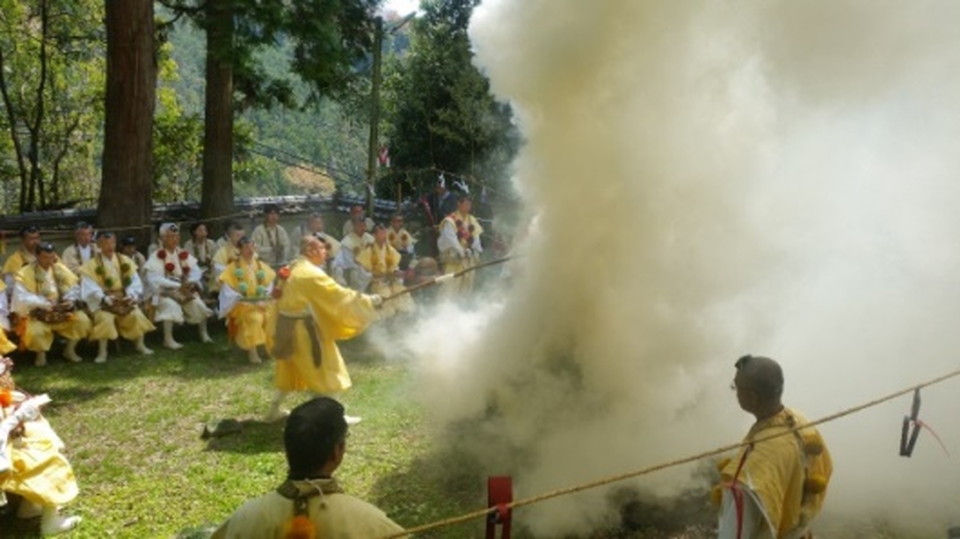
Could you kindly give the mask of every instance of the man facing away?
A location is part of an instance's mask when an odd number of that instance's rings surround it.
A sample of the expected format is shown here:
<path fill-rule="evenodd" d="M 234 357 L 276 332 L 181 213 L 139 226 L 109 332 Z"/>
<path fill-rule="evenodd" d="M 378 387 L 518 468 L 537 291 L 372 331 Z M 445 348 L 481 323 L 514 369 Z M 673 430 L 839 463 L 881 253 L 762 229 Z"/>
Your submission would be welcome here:
<path fill-rule="evenodd" d="M 303 536 L 330 539 L 365 539 L 388 536 L 403 532 L 403 528 L 391 520 L 378 508 L 344 492 L 333 475 L 342 462 L 345 454 L 348 429 L 343 407 L 336 401 L 327 397 L 317 397 L 295 408 L 290 415 L 284 430 L 284 445 L 288 469 L 287 480 L 274 491 L 244 504 L 213 534 L 213 539 L 253 539 L 286 537 L 293 527 L 304 532 Z"/>
<path fill-rule="evenodd" d="M 268 344 L 275 359 L 275 383 L 277 393 L 266 416 L 267 421 L 274 421 L 286 416 L 280 409 L 282 401 L 289 392 L 307 390 L 320 395 L 332 396 L 347 390 L 353 385 L 336 341 L 356 337 L 378 318 L 375 308 L 383 302 L 381 296 L 368 295 L 340 286 L 322 270 L 326 260 L 326 245 L 316 237 L 308 236 L 301 239 L 300 256 L 289 267 L 280 269 L 275 295 L 278 296 L 273 332 L 268 331 Z M 359 422 L 359 418 L 350 418 L 351 422 Z"/>
<path fill-rule="evenodd" d="M 780 365 L 771 358 L 747 355 L 740 358 L 735 365 L 737 370 L 733 384 L 740 407 L 757 419 L 744 440 L 748 444 L 741 449 L 737 458 L 730 460 L 721 467 L 721 506 L 718 531 L 720 539 L 810 538 L 810 524 L 821 510 L 832 469 L 830 455 L 819 432 L 813 427 L 796 430 L 809 422 L 796 411 L 783 406 L 781 402 L 784 380 Z"/>

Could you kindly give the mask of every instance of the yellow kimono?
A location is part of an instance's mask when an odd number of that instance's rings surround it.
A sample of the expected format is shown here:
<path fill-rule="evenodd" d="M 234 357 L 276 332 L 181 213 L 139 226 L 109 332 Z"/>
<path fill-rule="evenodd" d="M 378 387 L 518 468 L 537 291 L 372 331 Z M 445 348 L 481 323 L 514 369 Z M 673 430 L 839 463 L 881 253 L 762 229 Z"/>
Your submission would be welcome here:
<path fill-rule="evenodd" d="M 0 279 L 0 354 L 5 355 L 13 351 L 17 348 L 7 337 L 6 332 L 10 330 L 9 314 L 7 301 L 6 286 L 4 282 Z"/>
<path fill-rule="evenodd" d="M 400 254 L 388 242 L 381 246 L 374 243 L 363 248 L 356 258 L 357 263 L 372 275 L 370 287 L 370 292 L 385 297 L 404 291 L 401 277 L 395 276 L 399 268 Z M 411 312 L 416 308 L 411 296 L 407 294 L 389 302 L 384 303 L 381 309 L 380 316 L 386 318 L 392 316 L 399 311 Z"/>
<path fill-rule="evenodd" d="M 210 289 L 211 292 L 218 292 L 220 283 L 219 278 L 228 265 L 240 258 L 239 248 L 228 242 L 226 242 L 218 248 L 212 259 L 212 265 L 214 278 Z"/>
<path fill-rule="evenodd" d="M 479 259 L 482 249 L 480 238 L 484 229 L 473 215 L 453 212 L 441 221 L 437 244 L 443 271 L 448 274 L 459 272 L 474 266 Z M 445 284 L 443 288 L 443 293 L 447 298 L 472 291 L 474 283 L 474 271 L 463 275 Z"/>
<path fill-rule="evenodd" d="M 387 229 L 387 240 L 393 248 L 400 252 L 408 252 L 412 254 L 416 241 L 410 233 L 404 228 L 397 230 L 391 227 Z"/>
<path fill-rule="evenodd" d="M 742 450 L 738 457 L 727 462 L 721 469 L 722 488 L 731 488 L 734 480 L 748 487 L 755 494 L 762 513 L 777 538 L 782 538 L 808 527 L 821 510 L 832 471 L 832 461 L 822 437 L 814 427 L 756 443 Z M 762 439 L 808 423 L 806 419 L 796 411 L 785 408 L 776 415 L 755 424 L 745 438 L 745 442 Z M 737 476 L 737 469 L 742 460 L 742 468 Z M 744 451 L 749 451 L 745 458 Z"/>
<path fill-rule="evenodd" d="M 20 269 L 36 260 L 36 256 L 22 249 L 19 249 L 8 257 L 4 264 L 2 272 L 5 275 L 15 276 Z"/>
<path fill-rule="evenodd" d="M 93 340 L 114 340 L 121 336 L 125 339 L 136 340 L 156 328 L 137 306 L 124 316 L 107 311 L 102 304 L 106 297 L 121 298 L 128 297 L 139 302 L 142 296 L 143 289 L 136 263 L 130 258 L 124 255 L 115 253 L 110 260 L 98 253 L 80 267 L 81 283 L 81 295 L 93 315 L 93 324 L 89 338 Z"/>
<path fill-rule="evenodd" d="M 277 316 L 272 320 L 268 344 L 276 361 L 275 387 L 284 391 L 307 390 L 328 395 L 347 390 L 352 382 L 335 341 L 350 339 L 360 334 L 367 326 L 378 318 L 371 297 L 339 285 L 320 268 L 302 258 L 298 258 L 289 267 L 281 270 L 278 285 L 282 294 L 277 303 Z"/>
<path fill-rule="evenodd" d="M 73 310 L 63 322 L 49 323 L 34 319 L 29 313 L 35 308 L 49 308 L 62 301 L 75 301 L 79 299 L 78 277 L 60 262 L 55 262 L 50 269 L 44 270 L 35 262 L 20 269 L 16 275 L 16 288 L 13 295 L 13 309 L 20 317 L 17 330 L 22 348 L 35 352 L 48 351 L 52 345 L 54 332 L 69 340 L 77 340 L 87 337 L 91 327 L 90 319 L 82 310 Z"/>
<path fill-rule="evenodd" d="M 273 302 L 270 296 L 276 272 L 268 265 L 255 258 L 251 263 L 241 258 L 228 264 L 223 272 L 219 275 L 218 280 L 222 285 L 219 292 L 220 306 L 220 316 L 227 318 L 228 334 L 241 349 L 248 350 L 267 343 L 266 326 L 267 314 Z"/>
<path fill-rule="evenodd" d="M 32 503 L 43 506 L 61 506 L 71 501 L 78 495 L 78 486 L 71 466 L 62 453 L 63 443 L 44 418 L 40 418 L 25 422 L 22 435 L 11 436 L 7 444 L 11 466 L 9 470 L 0 474 L 0 491 L 21 496 Z M 14 411 L 15 405 L 0 409 L 0 419 L 5 418 Z M 15 403 L 21 402 L 26 396 L 21 392 L 13 389 L 12 394 Z"/>

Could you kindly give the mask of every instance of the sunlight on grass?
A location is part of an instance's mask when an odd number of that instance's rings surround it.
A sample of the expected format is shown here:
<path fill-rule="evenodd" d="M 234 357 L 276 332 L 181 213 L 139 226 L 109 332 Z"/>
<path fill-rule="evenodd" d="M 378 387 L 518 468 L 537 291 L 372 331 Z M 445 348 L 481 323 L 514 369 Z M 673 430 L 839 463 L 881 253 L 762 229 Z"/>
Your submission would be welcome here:
<path fill-rule="evenodd" d="M 221 523 L 241 502 L 275 488 L 282 480 L 286 469 L 282 451 L 282 424 L 266 424 L 258 421 L 272 394 L 272 361 L 259 366 L 248 364 L 240 352 L 229 349 L 222 334 L 211 344 L 193 343 L 185 333 L 186 348 L 176 352 L 161 350 L 149 358 L 132 355 L 129 344 L 104 365 L 55 363 L 40 370 L 21 358 L 16 373 L 18 384 L 33 393 L 49 393 L 54 400 L 45 413 L 67 445 L 67 454 L 75 469 L 82 493 L 68 511 L 84 516 L 84 523 L 71 537 L 169 537 L 192 531 L 199 536 L 203 526 Z M 349 492 L 377 505 L 403 526 L 413 526 L 483 506 L 483 478 L 470 467 L 429 444 L 424 416 L 409 393 L 409 372 L 403 359 L 381 357 L 360 339 L 344 347 L 355 385 L 343 398 L 351 414 L 363 416 L 364 422 L 352 429 L 346 460 L 336 475 Z M 244 422 L 243 432 L 206 441 L 200 438 L 205 423 L 230 417 Z M 482 523 L 452 529 L 433 537 L 480 536 Z M 304 393 L 286 403 L 291 406 L 309 398 Z"/>

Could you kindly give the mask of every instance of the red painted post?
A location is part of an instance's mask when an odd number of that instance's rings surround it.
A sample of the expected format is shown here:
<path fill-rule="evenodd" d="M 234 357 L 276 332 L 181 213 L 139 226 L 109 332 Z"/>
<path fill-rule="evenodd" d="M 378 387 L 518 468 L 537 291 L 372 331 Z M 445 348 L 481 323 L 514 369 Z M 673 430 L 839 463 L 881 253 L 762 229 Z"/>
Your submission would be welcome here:
<path fill-rule="evenodd" d="M 511 510 L 507 505 L 513 501 L 512 484 L 512 478 L 509 476 L 492 476 L 488 478 L 488 507 L 495 507 L 498 509 L 487 516 L 486 539 L 495 539 L 497 524 L 501 525 L 501 539 L 510 539 L 511 515 Z"/>

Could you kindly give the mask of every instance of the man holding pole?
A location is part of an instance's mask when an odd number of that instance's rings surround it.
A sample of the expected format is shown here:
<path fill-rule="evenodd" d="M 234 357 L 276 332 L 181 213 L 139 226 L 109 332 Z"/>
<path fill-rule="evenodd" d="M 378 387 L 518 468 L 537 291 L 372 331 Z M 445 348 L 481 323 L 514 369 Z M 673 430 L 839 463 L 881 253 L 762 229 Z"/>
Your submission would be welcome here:
<path fill-rule="evenodd" d="M 350 339 L 362 333 L 378 316 L 375 308 L 382 303 L 382 297 L 375 295 L 368 295 L 340 286 L 322 270 L 327 255 L 325 244 L 315 236 L 301 238 L 300 256 L 287 267 L 281 268 L 274 296 L 278 296 L 276 314 L 272 331 L 268 331 L 268 344 L 276 361 L 275 382 L 277 393 L 266 416 L 267 421 L 276 421 L 286 416 L 280 407 L 288 392 L 307 390 L 319 395 L 334 396 L 348 389 L 353 384 L 335 341 Z M 347 416 L 350 424 L 359 422 L 360 418 Z"/>

